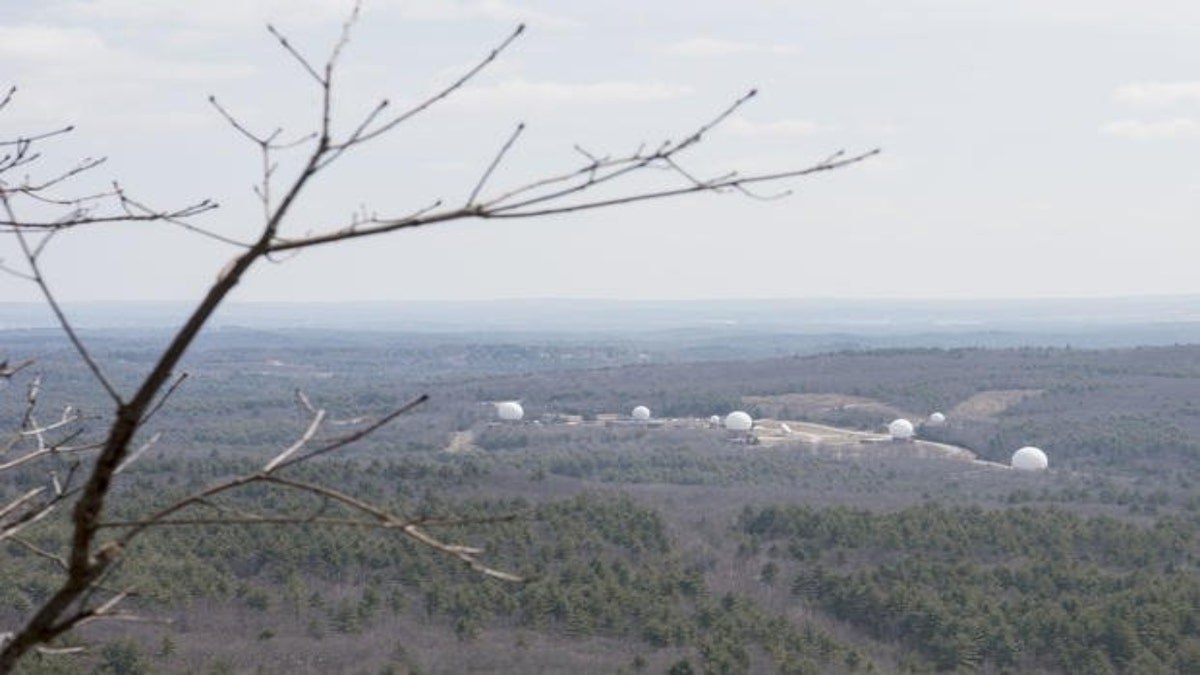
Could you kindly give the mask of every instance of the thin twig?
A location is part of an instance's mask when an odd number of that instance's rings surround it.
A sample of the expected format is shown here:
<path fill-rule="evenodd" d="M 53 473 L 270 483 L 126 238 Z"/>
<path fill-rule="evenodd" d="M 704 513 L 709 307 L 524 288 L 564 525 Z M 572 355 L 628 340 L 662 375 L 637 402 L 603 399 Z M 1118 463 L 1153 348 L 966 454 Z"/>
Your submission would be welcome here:
<path fill-rule="evenodd" d="M 354 26 L 359 20 L 361 13 L 361 0 L 356 0 L 348 17 L 344 20 L 339 37 L 329 57 L 326 62 L 326 71 L 331 70 L 338 64 L 342 53 L 349 43 L 352 30 Z"/>
<path fill-rule="evenodd" d="M 5 378 L 10 378 L 26 368 L 32 366 L 36 361 L 33 359 L 27 359 L 12 366 L 7 359 L 0 365 L 0 377 Z"/>
<path fill-rule="evenodd" d="M 37 255 L 28 243 L 24 232 L 17 230 L 16 235 L 38 287 L 60 326 L 97 381 L 113 401 L 119 405 L 123 403 L 123 399 L 104 373 L 90 351 L 83 342 L 41 273 Z M 9 215 L 15 220 L 15 216 L 10 211 Z"/>
<path fill-rule="evenodd" d="M 504 157 L 514 144 L 525 128 L 524 123 L 519 123 L 513 132 L 506 141 L 491 162 L 479 180 L 470 194 L 466 202 L 465 207 L 471 207 L 475 202 L 476 198 L 485 185 L 487 181 Z"/>
<path fill-rule="evenodd" d="M 264 473 L 269 473 L 273 471 L 298 451 L 307 445 L 316 434 L 325 418 L 326 414 L 326 410 L 315 410 L 309 425 L 299 439 L 265 465 L 263 469 Z"/>
<path fill-rule="evenodd" d="M 257 145 L 263 145 L 266 141 L 252 132 L 239 121 L 222 105 L 221 105 L 214 95 L 210 95 L 207 100 L 227 122 L 238 132 Z"/>
<path fill-rule="evenodd" d="M 158 400 L 156 404 L 146 413 L 140 422 L 144 425 L 150 421 L 155 415 L 166 403 L 178 389 L 189 377 L 189 373 L 185 371 L 181 373 L 162 396 Z"/>
<path fill-rule="evenodd" d="M 32 451 L 16 459 L 0 464 L 0 471 L 8 470 L 27 463 L 44 456 L 51 454 L 52 450 L 48 448 L 42 448 Z"/>
<path fill-rule="evenodd" d="M 161 432 L 154 434 L 150 439 L 126 456 L 113 472 L 114 476 L 121 473 L 156 444 L 161 437 Z"/>
<path fill-rule="evenodd" d="M 13 140 L 0 141 L 0 147 L 7 146 L 30 146 L 32 143 L 72 132 L 74 128 L 73 124 L 65 127 L 60 128 L 46 132 L 18 138 Z M 12 97 L 16 90 L 16 87 L 11 87 L 0 103 L 0 110 L 4 107 L 11 101 Z"/>
<path fill-rule="evenodd" d="M 28 550 L 38 556 L 54 562 L 59 567 L 65 571 L 67 568 L 67 562 L 62 556 L 55 554 L 44 549 L 21 537 L 9 537 L 8 540 L 13 542 Z"/>
<path fill-rule="evenodd" d="M 271 24 L 267 24 L 266 28 L 269 32 L 291 56 L 293 56 L 303 69 L 319 83 L 324 84 L 323 78 L 305 57 L 298 52 L 296 48 L 292 46 L 289 40 Z"/>
<path fill-rule="evenodd" d="M 45 491 L 46 487 L 39 487 L 31 490 L 11 501 L 0 510 L 0 519 L 7 516 Z M 1 470 L 8 467 L 0 467 Z"/>
<path fill-rule="evenodd" d="M 345 145 L 356 145 L 366 142 L 387 132 L 444 99 L 464 86 L 508 48 L 525 31 L 525 24 L 519 24 L 516 29 L 495 48 L 480 61 L 457 79 L 428 98 L 373 130 L 351 138 Z"/>
<path fill-rule="evenodd" d="M 0 97 L 0 110 L 3 110 L 12 100 L 17 90 L 16 85 L 11 85 L 2 97 Z"/>

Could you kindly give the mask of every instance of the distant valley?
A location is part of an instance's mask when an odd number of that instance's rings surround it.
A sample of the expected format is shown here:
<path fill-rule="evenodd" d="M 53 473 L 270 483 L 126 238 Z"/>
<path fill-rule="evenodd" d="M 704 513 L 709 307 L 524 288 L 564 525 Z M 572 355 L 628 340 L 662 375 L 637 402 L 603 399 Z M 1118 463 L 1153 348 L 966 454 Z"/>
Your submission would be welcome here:
<path fill-rule="evenodd" d="M 140 589 L 136 610 L 163 623 L 99 624 L 83 633 L 98 646 L 53 672 L 89 672 L 123 662 L 133 672 L 577 672 L 582 673 L 1193 672 L 1200 667 L 1200 496 L 1200 348 L 1188 338 L 1187 302 L 1180 298 L 1162 322 L 1119 302 L 1085 320 L 1048 305 L 1020 320 L 1015 308 L 994 308 L 982 326 L 935 325 L 942 311 L 895 313 L 891 327 L 814 319 L 814 307 L 768 321 L 768 307 L 738 316 L 735 305 L 601 312 L 575 322 L 567 308 L 530 303 L 531 328 L 506 327 L 500 312 L 471 323 L 462 312 L 412 327 L 393 317 L 355 328 L 355 308 L 338 308 L 328 325 L 289 325 L 286 312 L 228 313 L 186 359 L 188 378 L 153 422 L 162 439 L 120 479 L 117 513 L 133 520 L 171 498 L 256 466 L 293 441 L 306 425 L 296 390 L 340 420 L 372 419 L 423 393 L 430 401 L 364 440 L 294 474 L 434 520 L 468 521 L 437 532 L 485 549 L 487 563 L 523 576 L 524 584 L 485 578 L 383 530 L 315 525 L 172 526 L 148 537 L 112 581 Z M 24 389 L 38 376 L 47 412 L 70 403 L 99 421 L 108 404 L 62 337 L 33 323 L 0 331 L 3 357 L 38 359 L 3 389 L 0 410 L 6 420 L 21 414 Z M 149 313 L 85 312 L 84 332 L 113 381 L 124 386 L 146 370 L 163 337 L 164 308 Z M 1 561 L 0 621 L 38 601 L 48 568 L 14 547 Z M 336 504 L 257 488 L 209 506 L 241 513 L 342 515 Z M 1006 468 L 1017 447 L 1043 447 L 1050 469 L 1025 473 Z M 733 432 L 711 422 L 737 409 L 757 420 L 750 432 Z M 65 530 L 52 518 L 36 533 L 41 546 L 53 549 Z M 892 441 L 887 425 L 898 417 L 912 421 L 915 441 Z M 15 471 L 0 491 L 8 497 L 41 474 Z M 521 421 L 498 420 L 497 401 L 521 401 Z M 643 421 L 630 414 L 639 404 L 653 413 Z M 720 316 L 734 324 L 705 324 L 700 318 Z"/>

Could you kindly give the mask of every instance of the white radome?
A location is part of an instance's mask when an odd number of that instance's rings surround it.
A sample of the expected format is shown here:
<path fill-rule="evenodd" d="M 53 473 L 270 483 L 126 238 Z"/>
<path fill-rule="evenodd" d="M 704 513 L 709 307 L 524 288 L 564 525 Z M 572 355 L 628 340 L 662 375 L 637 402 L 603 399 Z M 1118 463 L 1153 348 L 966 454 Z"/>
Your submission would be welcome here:
<path fill-rule="evenodd" d="M 750 431 L 753 425 L 753 419 L 749 414 L 743 411 L 735 411 L 728 414 L 724 420 L 724 425 L 726 429 L 733 431 Z"/>
<path fill-rule="evenodd" d="M 631 416 L 634 420 L 645 421 L 651 419 L 651 412 L 649 408 L 645 406 L 639 405 L 632 409 Z"/>
<path fill-rule="evenodd" d="M 907 440 L 912 438 L 915 430 L 913 424 L 907 419 L 900 418 L 893 421 L 888 425 L 888 432 L 894 440 Z"/>
<path fill-rule="evenodd" d="M 709 418 L 710 425 L 715 426 L 719 426 L 722 420 L 719 415 L 714 415 Z"/>
<path fill-rule="evenodd" d="M 1046 454 L 1039 448 L 1032 446 L 1026 446 L 1017 450 L 1012 456 L 1011 465 L 1013 469 L 1025 471 L 1042 471 L 1048 469 L 1048 459 Z"/>
<path fill-rule="evenodd" d="M 524 418 L 524 410 L 518 401 L 506 401 L 495 404 L 498 417 L 502 420 L 509 421 L 518 421 Z"/>
<path fill-rule="evenodd" d="M 934 412 L 929 416 L 928 420 L 928 424 L 932 426 L 940 426 L 944 425 L 946 421 L 946 417 L 943 413 L 939 412 Z"/>

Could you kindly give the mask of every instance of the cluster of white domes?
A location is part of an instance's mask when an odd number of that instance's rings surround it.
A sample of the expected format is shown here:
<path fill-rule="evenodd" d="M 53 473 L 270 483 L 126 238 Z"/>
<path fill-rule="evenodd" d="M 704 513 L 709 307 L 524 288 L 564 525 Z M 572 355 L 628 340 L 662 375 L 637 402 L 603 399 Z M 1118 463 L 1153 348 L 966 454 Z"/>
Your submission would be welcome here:
<path fill-rule="evenodd" d="M 1011 457 L 1011 468 L 1022 471 L 1045 471 L 1048 467 L 1048 457 L 1039 447 L 1025 446 L 1017 450 Z M 722 426 L 729 431 L 746 432 L 753 430 L 754 420 L 746 411 L 739 410 L 730 413 L 723 418 L 714 414 L 709 420 L 711 426 Z M 523 419 L 525 412 L 519 401 L 509 401 L 493 402 L 499 419 L 505 421 L 519 421 Z M 893 440 L 911 440 L 915 435 L 915 425 L 907 419 L 899 418 L 888 424 L 887 431 Z M 631 409 L 630 417 L 637 421 L 647 421 L 651 419 L 651 410 L 642 404 Z M 931 426 L 943 426 L 946 422 L 946 416 L 940 412 L 934 412 L 927 419 L 925 423 Z M 785 425 L 781 425 L 786 435 L 792 431 Z"/>

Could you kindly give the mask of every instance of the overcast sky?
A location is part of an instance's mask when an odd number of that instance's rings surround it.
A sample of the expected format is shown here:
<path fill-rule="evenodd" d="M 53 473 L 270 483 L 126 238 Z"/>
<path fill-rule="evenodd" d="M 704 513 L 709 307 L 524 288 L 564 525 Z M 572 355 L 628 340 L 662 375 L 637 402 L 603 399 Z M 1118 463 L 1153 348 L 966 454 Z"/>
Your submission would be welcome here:
<path fill-rule="evenodd" d="M 311 252 L 260 269 L 235 293 L 235 300 L 337 300 L 586 297 L 648 299 L 823 297 L 1001 298 L 1200 294 L 1200 3 L 1193 0 L 595 0 L 369 0 L 341 64 L 335 116 L 343 130 L 381 98 L 410 103 L 438 89 L 525 21 L 529 31 L 471 86 L 381 142 L 334 165 L 300 204 L 288 231 L 301 232 L 339 225 L 360 209 L 402 215 L 439 199 L 460 203 L 517 122 L 529 125 L 517 147 L 492 180 L 498 190 L 577 167 L 576 144 L 596 154 L 618 154 L 687 134 L 753 86 L 761 94 L 688 158 L 688 169 L 703 175 L 800 167 L 843 149 L 851 153 L 881 147 L 883 154 L 855 167 L 784 185 L 796 194 L 774 202 L 713 194 L 536 221 L 466 222 Z M 350 4 L 341 0 L 46 0 L 0 3 L 0 79 L 19 86 L 16 101 L 0 115 L 0 136 L 7 138 L 74 123 L 79 131 L 44 147 L 49 167 L 62 167 L 82 155 L 110 158 L 81 189 L 118 178 L 134 196 L 161 207 L 212 197 L 223 206 L 200 222 L 221 234 L 246 239 L 262 224 L 251 189 L 257 179 L 258 155 L 205 102 L 211 93 L 251 128 L 299 138 L 318 117 L 316 89 L 263 28 L 269 19 L 317 62 L 327 54 Z M 50 281 L 65 300 L 184 299 L 200 293 L 235 251 L 164 225 L 127 225 L 78 231 L 53 241 L 44 256 Z M 29 283 L 0 277 L 0 300 L 36 299 Z M 15 242 L 4 239 L 0 257 L 16 265 Z M 285 180 L 296 167 L 284 159 L 276 175 Z"/>

